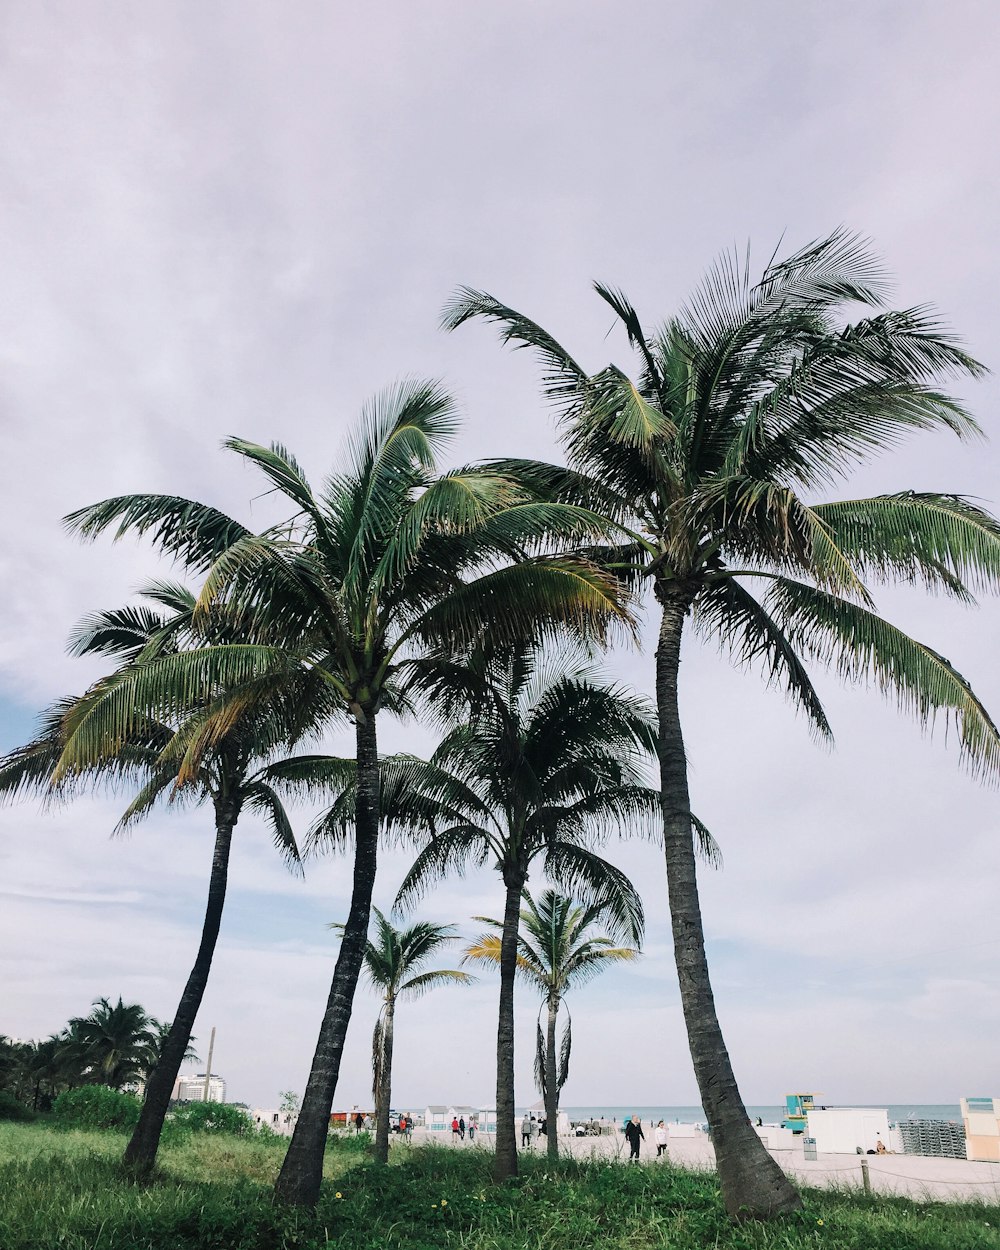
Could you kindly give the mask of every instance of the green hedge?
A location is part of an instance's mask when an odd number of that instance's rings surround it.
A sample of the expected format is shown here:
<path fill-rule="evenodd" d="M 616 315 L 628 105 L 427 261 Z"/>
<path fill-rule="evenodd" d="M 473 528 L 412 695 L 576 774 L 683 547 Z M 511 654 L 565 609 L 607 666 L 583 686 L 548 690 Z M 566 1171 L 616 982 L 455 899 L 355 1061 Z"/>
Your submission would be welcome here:
<path fill-rule="evenodd" d="M 67 1127 L 106 1129 L 129 1131 L 136 1126 L 142 1102 L 134 1095 L 121 1092 L 99 1085 L 86 1085 L 60 1094 L 54 1101 L 52 1110 L 57 1122 Z"/>

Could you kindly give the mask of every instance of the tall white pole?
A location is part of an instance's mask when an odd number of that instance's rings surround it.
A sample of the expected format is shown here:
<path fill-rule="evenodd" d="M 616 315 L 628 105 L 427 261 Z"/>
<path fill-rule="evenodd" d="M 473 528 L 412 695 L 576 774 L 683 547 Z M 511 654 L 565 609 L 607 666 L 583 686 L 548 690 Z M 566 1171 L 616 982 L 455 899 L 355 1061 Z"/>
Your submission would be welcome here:
<path fill-rule="evenodd" d="M 203 1099 L 204 1103 L 209 1101 L 210 1084 L 216 1028 L 212 1026 L 208 1053 L 207 1068 L 204 1085 Z"/>

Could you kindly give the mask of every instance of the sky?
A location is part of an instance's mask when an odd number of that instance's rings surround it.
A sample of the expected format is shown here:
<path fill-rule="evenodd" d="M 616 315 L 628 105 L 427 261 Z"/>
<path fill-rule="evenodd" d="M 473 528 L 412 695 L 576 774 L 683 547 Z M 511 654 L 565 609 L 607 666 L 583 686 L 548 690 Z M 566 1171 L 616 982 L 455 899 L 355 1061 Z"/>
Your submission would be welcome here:
<path fill-rule="evenodd" d="M 220 447 L 226 435 L 286 443 L 320 482 L 367 397 L 401 377 L 439 377 L 457 397 L 465 420 L 450 462 L 496 455 L 559 457 L 531 358 L 503 351 L 486 325 L 440 333 L 439 310 L 459 283 L 487 289 L 549 328 L 590 369 L 629 358 L 590 282 L 622 285 L 649 325 L 675 312 L 720 250 L 750 243 L 758 263 L 845 225 L 870 237 L 896 279 L 896 304 L 934 303 L 984 363 L 1000 369 L 996 54 L 1000 12 L 993 3 L 874 0 L 640 3 L 585 0 L 339 4 L 11 1 L 0 8 L 0 425 L 7 468 L 0 497 L 0 750 L 28 739 L 36 711 L 100 675 L 64 648 L 71 628 L 86 612 L 119 605 L 165 568 L 143 542 L 81 544 L 60 525 L 67 511 L 121 492 L 162 491 L 207 501 L 254 525 L 270 518 L 262 482 Z M 942 1102 L 998 1093 L 997 791 L 970 779 L 943 732 L 929 738 L 877 695 L 816 675 L 837 736 L 834 750 L 818 746 L 779 693 L 691 638 L 682 663 L 682 704 L 695 810 L 722 846 L 724 869 L 700 875 L 708 951 L 720 1017 L 745 1101 L 769 1105 L 805 1088 L 833 1103 Z M 53 810 L 31 800 L 0 810 L 0 1034 L 44 1038 L 105 995 L 170 1019 L 197 945 L 213 839 L 207 810 L 159 811 L 125 839 L 109 836 L 127 799 L 98 797 Z M 237 831 L 223 935 L 195 1033 L 202 1056 L 216 1026 L 215 1063 L 234 1099 L 274 1107 L 280 1090 L 303 1090 L 336 952 L 328 923 L 346 917 L 350 879 L 344 860 L 315 860 L 302 882 L 285 874 L 263 829 L 246 816 Z M 607 851 L 641 886 L 649 925 L 643 960 L 574 992 L 569 1105 L 697 1103 L 671 955 L 662 854 L 652 845 L 625 842 Z M 496 981 L 484 975 L 474 987 L 441 990 L 400 1010 L 396 1028 L 395 1105 L 489 1101 L 495 1087 Z M 841 495 L 913 488 L 965 493 L 997 510 L 1000 392 L 995 375 L 960 391 L 993 441 L 976 445 L 928 434 L 864 468 Z M 997 601 L 970 610 L 901 589 L 877 598 L 889 618 L 948 656 L 998 715 Z M 415 914 L 473 937 L 472 915 L 501 913 L 502 885 L 491 870 L 437 888 Z M 335 1105 L 370 1102 L 370 1036 L 378 1004 L 359 989 Z M 531 1103 L 535 1000 L 523 991 L 517 1002 L 517 1100 Z M 607 658 L 615 676 L 652 693 L 650 624 L 642 648 Z M 432 750 L 433 738 L 421 725 L 384 723 L 383 749 Z M 388 909 L 408 863 L 404 851 L 382 857 L 375 902 Z"/>

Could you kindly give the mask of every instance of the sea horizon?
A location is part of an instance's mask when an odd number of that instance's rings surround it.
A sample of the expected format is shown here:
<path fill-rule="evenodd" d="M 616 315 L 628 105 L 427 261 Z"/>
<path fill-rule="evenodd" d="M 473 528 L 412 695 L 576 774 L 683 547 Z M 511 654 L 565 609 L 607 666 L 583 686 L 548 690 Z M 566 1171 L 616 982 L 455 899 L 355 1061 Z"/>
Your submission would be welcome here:
<path fill-rule="evenodd" d="M 633 1115 L 638 1115 L 643 1122 L 663 1119 L 668 1123 L 706 1123 L 707 1117 L 699 1105 L 606 1105 L 564 1105 L 559 1108 L 572 1120 L 603 1119 L 621 1122 Z M 961 1121 L 960 1103 L 931 1104 L 911 1102 L 897 1103 L 832 1103 L 820 1104 L 827 1107 L 843 1106 L 886 1109 L 891 1124 L 910 1119 L 935 1119 Z M 780 1104 L 762 1105 L 747 1105 L 746 1109 L 750 1119 L 760 1118 L 766 1123 L 778 1123 L 786 1114 L 786 1108 Z M 519 1106 L 518 1114 L 533 1109 Z"/>

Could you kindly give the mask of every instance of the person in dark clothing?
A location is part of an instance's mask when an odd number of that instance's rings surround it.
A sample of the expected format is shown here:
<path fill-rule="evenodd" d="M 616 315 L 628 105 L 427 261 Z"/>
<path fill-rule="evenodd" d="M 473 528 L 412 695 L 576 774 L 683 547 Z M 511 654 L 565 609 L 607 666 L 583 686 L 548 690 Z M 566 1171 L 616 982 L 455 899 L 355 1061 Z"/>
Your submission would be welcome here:
<path fill-rule="evenodd" d="M 355 1114 L 354 1120 L 356 1133 L 358 1134 L 362 1131 L 364 1124 L 364 1116 L 359 1112 Z"/>
<path fill-rule="evenodd" d="M 633 1115 L 625 1127 L 625 1134 L 630 1146 L 630 1161 L 638 1161 L 640 1148 L 640 1140 L 644 1139 L 644 1135 L 638 1115 Z"/>
<path fill-rule="evenodd" d="M 459 1135 L 461 1140 L 464 1141 L 466 1128 L 466 1124 L 463 1115 L 459 1120 Z"/>

